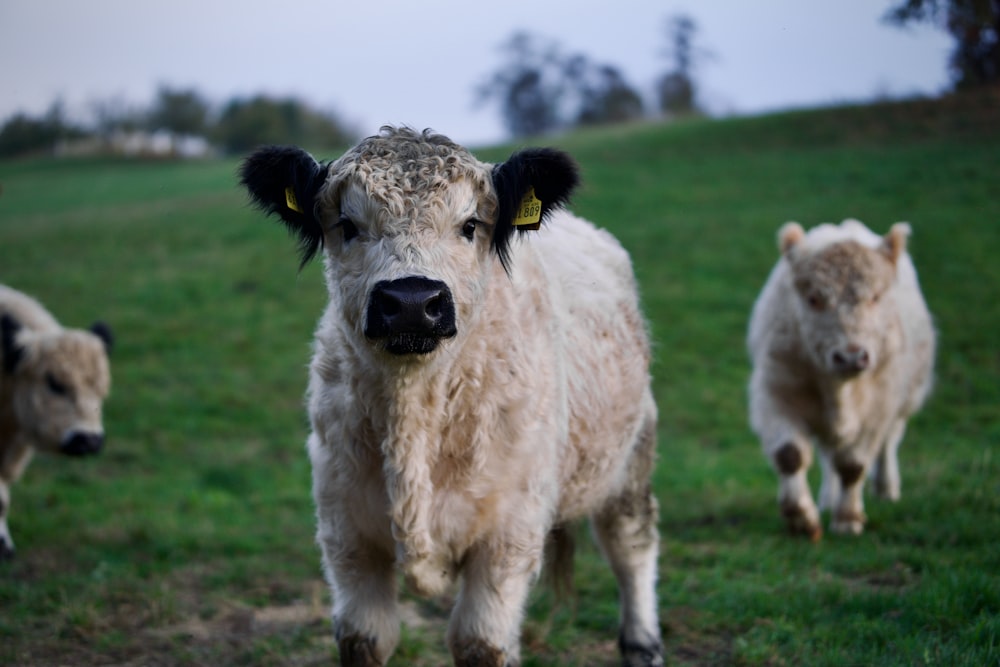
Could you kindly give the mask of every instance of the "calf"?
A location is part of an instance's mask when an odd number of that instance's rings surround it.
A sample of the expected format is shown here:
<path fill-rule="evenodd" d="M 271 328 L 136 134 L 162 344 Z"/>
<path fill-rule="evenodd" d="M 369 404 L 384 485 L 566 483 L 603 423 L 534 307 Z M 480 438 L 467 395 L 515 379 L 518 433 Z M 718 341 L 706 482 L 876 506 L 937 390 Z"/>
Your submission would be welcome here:
<path fill-rule="evenodd" d="M 111 332 L 105 324 L 97 323 L 89 331 L 65 329 L 35 300 L 15 290 L 0 284 L 0 558 L 6 559 L 14 556 L 14 545 L 7 524 L 10 501 L 10 485 L 20 477 L 36 449 L 78 456 L 96 453 L 101 449 L 104 437 L 101 415 L 102 402 L 111 388 L 107 352 L 111 343 Z"/>
<path fill-rule="evenodd" d="M 786 223 L 778 234 L 782 256 L 771 273 L 753 309 L 747 342 L 753 366 L 750 388 L 750 421 L 780 479 L 779 504 L 790 529 L 818 540 L 822 533 L 819 516 L 805 477 L 812 460 L 812 442 L 818 445 L 823 476 L 819 510 L 832 510 L 831 531 L 860 535 L 866 520 L 861 496 L 864 479 L 871 471 L 876 494 L 895 501 L 901 496 L 897 452 L 908 418 L 920 408 L 931 389 L 936 337 L 906 246 L 910 225 L 897 222 L 885 237 L 879 237 L 859 222 L 850 219 L 837 226 L 824 224 L 806 233 L 798 223 Z"/>
<path fill-rule="evenodd" d="M 256 205 L 279 216 L 300 239 L 306 260 L 323 247 L 329 302 L 316 331 L 308 394 L 312 432 L 308 440 L 324 569 L 332 592 L 334 624 L 342 665 L 384 665 L 399 639 L 396 568 L 416 593 L 434 595 L 461 579 L 446 638 L 456 665 L 510 666 L 519 664 L 519 635 L 526 596 L 540 569 L 547 535 L 567 521 L 589 515 L 597 541 L 618 579 L 621 605 L 620 647 L 626 665 L 662 665 L 655 593 L 658 542 L 656 501 L 650 489 L 657 417 L 649 380 L 650 347 L 628 255 L 610 235 L 561 209 L 579 180 L 576 166 L 566 154 L 552 149 L 523 149 L 499 165 L 485 164 L 443 136 L 387 127 L 331 164 L 320 164 L 298 148 L 262 148 L 243 163 L 240 176 Z"/>

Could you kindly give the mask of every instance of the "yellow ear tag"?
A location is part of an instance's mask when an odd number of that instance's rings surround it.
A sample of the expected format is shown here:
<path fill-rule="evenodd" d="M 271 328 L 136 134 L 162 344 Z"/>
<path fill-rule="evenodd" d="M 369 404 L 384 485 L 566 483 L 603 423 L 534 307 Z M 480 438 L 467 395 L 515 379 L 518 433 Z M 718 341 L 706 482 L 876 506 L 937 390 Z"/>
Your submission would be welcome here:
<path fill-rule="evenodd" d="M 299 206 L 292 186 L 285 187 L 286 204 L 289 209 L 300 213 L 304 213 L 303 209 Z"/>
<path fill-rule="evenodd" d="M 533 186 L 528 191 L 519 206 L 515 214 L 513 221 L 513 225 L 521 229 L 530 230 L 536 230 L 540 228 L 541 210 L 541 201 L 535 197 Z"/>

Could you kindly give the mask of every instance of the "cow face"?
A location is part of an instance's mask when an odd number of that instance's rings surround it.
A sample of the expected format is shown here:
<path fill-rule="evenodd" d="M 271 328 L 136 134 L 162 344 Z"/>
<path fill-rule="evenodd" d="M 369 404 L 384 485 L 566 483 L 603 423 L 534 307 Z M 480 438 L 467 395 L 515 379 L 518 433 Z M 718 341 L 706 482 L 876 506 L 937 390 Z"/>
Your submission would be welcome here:
<path fill-rule="evenodd" d="M 110 390 L 110 374 L 107 353 L 111 343 L 110 331 L 105 325 L 95 324 L 90 331 L 76 330 L 39 333 L 22 328 L 12 316 L 4 315 L 1 322 L 4 365 L 3 372 L 12 386 L 15 416 L 23 429 L 39 449 L 74 455 L 83 455 L 97 453 L 103 445 L 102 404 Z"/>
<path fill-rule="evenodd" d="M 895 283 L 897 261 L 905 246 L 905 231 L 894 228 L 877 249 L 852 240 L 830 243 L 811 252 L 799 252 L 801 229 L 789 228 L 780 241 L 789 264 L 796 297 L 795 307 L 800 328 L 809 351 L 817 365 L 835 376 L 851 377 L 875 367 L 884 355 L 892 350 L 899 325 L 892 290 Z"/>
<path fill-rule="evenodd" d="M 331 165 L 321 165 L 299 149 L 275 148 L 260 150 L 245 161 L 240 174 L 255 203 L 269 213 L 276 213 L 299 236 L 306 261 L 322 246 L 325 250 L 327 280 L 331 298 L 357 341 L 380 352 L 407 359 L 432 353 L 446 340 L 461 335 L 476 318 L 498 266 L 511 270 L 512 240 L 522 221 L 518 209 L 524 201 L 536 202 L 538 218 L 544 219 L 551 210 L 563 204 L 578 181 L 576 166 L 566 154 L 548 148 L 520 151 L 498 166 L 479 162 L 468 151 L 439 135 L 385 127 L 379 135 L 368 138 Z"/>

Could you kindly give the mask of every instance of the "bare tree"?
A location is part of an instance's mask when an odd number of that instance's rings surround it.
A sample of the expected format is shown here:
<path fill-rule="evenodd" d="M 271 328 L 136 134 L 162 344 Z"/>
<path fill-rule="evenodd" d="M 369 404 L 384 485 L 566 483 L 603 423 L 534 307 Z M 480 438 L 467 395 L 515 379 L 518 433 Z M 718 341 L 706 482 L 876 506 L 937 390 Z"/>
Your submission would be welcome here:
<path fill-rule="evenodd" d="M 99 135 L 106 137 L 117 131 L 134 131 L 145 125 L 146 114 L 130 104 L 121 96 L 94 100 L 89 103 L 90 110 L 94 120 L 94 128 Z"/>
<path fill-rule="evenodd" d="M 618 122 L 639 117 L 643 114 L 641 98 L 627 83 L 619 70 L 614 66 L 596 64 L 584 54 L 565 54 L 557 45 L 525 32 L 516 32 L 502 47 L 507 60 L 475 90 L 476 100 L 480 104 L 494 100 L 498 101 L 503 120 L 509 132 L 515 136 L 539 135 L 573 125 Z"/>
<path fill-rule="evenodd" d="M 699 62 L 711 57 L 711 53 L 694 45 L 694 36 L 697 31 L 697 24 L 687 15 L 675 15 L 667 19 L 665 30 L 668 45 L 663 54 L 671 62 L 671 69 L 661 76 L 656 85 L 660 111 L 665 114 L 676 116 L 698 113 L 696 85 L 694 79 L 694 69 Z"/>

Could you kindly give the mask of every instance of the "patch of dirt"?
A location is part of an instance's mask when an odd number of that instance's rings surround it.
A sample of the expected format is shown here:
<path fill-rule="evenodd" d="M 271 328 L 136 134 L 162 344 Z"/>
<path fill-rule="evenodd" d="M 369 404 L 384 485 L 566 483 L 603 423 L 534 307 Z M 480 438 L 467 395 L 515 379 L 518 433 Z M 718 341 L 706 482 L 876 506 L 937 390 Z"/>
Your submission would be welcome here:
<path fill-rule="evenodd" d="M 855 586 L 864 587 L 876 591 L 894 591 L 902 589 L 916 583 L 918 577 L 910 567 L 898 560 L 887 569 L 881 571 L 865 573 L 848 579 L 849 582 Z"/>
<path fill-rule="evenodd" d="M 666 611 L 661 620 L 661 628 L 664 639 L 666 664 L 694 667 L 722 665 L 731 664 L 733 655 L 732 638 L 727 635 L 709 634 L 696 627 L 703 624 L 703 614 L 696 609 L 689 607 L 675 607 Z"/>

